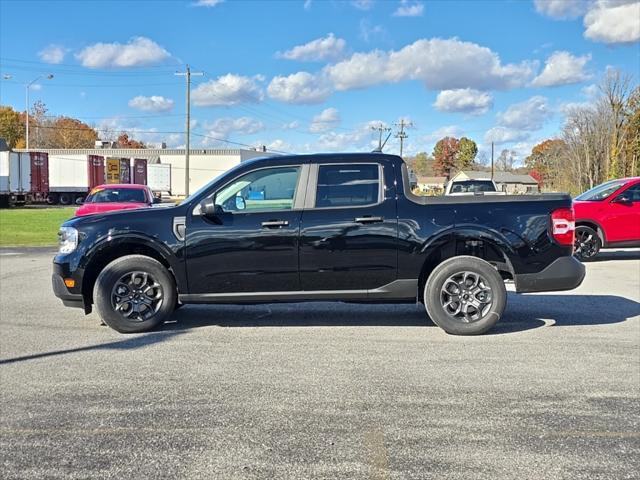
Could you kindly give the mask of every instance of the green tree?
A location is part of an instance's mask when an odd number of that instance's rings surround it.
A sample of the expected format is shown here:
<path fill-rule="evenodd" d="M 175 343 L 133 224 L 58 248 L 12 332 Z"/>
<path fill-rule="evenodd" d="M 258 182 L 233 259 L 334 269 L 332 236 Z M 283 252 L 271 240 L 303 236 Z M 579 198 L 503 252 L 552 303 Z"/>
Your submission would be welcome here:
<path fill-rule="evenodd" d="M 466 137 L 463 137 L 459 140 L 457 164 L 459 170 L 467 169 L 472 167 L 477 154 L 478 150 L 476 142 Z"/>
<path fill-rule="evenodd" d="M 19 145 L 20 141 L 24 142 L 25 128 L 24 122 L 20 113 L 15 111 L 10 107 L 1 106 L 0 109 L 0 138 L 4 138 L 10 148 L 14 148 Z"/>

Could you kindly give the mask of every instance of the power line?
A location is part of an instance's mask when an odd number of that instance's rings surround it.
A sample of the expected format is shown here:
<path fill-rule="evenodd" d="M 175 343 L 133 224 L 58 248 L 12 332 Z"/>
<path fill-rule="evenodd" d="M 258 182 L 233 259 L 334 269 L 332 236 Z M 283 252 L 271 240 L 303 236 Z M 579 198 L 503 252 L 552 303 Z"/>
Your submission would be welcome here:
<path fill-rule="evenodd" d="M 405 119 L 401 119 L 400 122 L 393 124 L 397 127 L 399 127 L 399 131 L 396 133 L 395 137 L 400 139 L 400 158 L 403 154 L 403 146 L 404 140 L 409 137 L 404 130 L 406 128 L 413 128 L 413 122 L 406 122 Z"/>

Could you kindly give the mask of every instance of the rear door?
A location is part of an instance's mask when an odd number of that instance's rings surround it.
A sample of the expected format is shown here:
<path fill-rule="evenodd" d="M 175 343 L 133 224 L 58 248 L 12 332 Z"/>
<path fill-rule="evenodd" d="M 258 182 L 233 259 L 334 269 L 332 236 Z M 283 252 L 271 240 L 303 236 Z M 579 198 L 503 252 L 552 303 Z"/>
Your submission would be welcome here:
<path fill-rule="evenodd" d="M 607 242 L 621 242 L 640 241 L 640 182 L 635 184 L 616 194 L 609 201 L 607 229 Z M 616 199 L 623 196 L 631 201 L 629 202 L 617 202 Z"/>
<path fill-rule="evenodd" d="M 398 225 L 396 209 L 395 175 L 392 163 L 385 159 L 377 159 L 372 155 L 372 162 L 328 163 L 311 165 L 300 234 L 300 278 L 302 289 L 306 291 L 374 289 L 392 282 L 397 279 L 397 229 Z"/>

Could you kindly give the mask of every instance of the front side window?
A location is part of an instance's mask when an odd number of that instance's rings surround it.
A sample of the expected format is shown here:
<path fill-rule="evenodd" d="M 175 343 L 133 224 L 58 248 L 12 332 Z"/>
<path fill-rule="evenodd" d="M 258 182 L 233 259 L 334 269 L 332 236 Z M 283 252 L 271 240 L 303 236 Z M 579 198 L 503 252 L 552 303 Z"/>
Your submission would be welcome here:
<path fill-rule="evenodd" d="M 216 193 L 215 204 L 221 206 L 225 212 L 234 212 L 269 211 L 292 210 L 296 188 L 301 167 L 280 167 L 257 170 L 246 174 L 234 180 Z"/>
<path fill-rule="evenodd" d="M 628 198 L 633 202 L 640 202 L 640 184 L 631 187 L 624 192 L 623 193 L 624 196 Z"/>
<path fill-rule="evenodd" d="M 380 181 L 379 168 L 377 164 L 356 164 L 352 165 L 319 165 L 315 206 L 318 208 L 356 206 L 370 205 L 378 203 L 380 191 Z"/>

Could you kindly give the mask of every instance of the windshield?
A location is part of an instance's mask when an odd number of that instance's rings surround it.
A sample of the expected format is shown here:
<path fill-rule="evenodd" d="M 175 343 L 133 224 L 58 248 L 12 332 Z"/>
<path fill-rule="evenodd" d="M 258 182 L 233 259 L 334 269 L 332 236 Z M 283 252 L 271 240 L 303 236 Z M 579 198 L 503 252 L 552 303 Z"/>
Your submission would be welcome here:
<path fill-rule="evenodd" d="M 575 200 L 584 201 L 600 201 L 605 199 L 611 195 L 615 191 L 625 184 L 625 181 L 618 180 L 614 180 L 602 184 L 595 187 L 576 197 Z"/>
<path fill-rule="evenodd" d="M 147 203 L 147 200 L 145 196 L 144 190 L 140 189 L 124 188 L 105 188 L 101 189 L 94 189 L 86 198 L 85 203 L 107 203 L 118 202 Z"/>
<path fill-rule="evenodd" d="M 451 189 L 451 193 L 471 193 L 488 192 L 492 192 L 496 191 L 496 190 L 492 182 L 488 180 L 484 181 L 472 181 L 454 182 Z"/>

